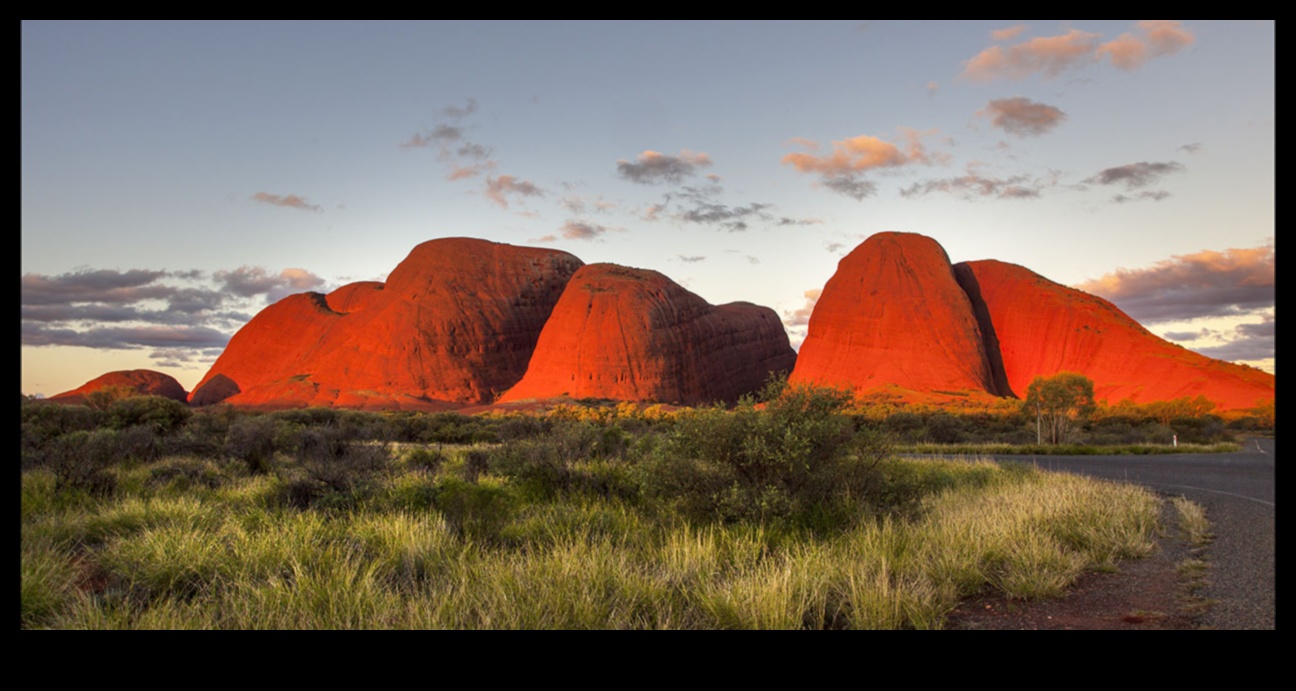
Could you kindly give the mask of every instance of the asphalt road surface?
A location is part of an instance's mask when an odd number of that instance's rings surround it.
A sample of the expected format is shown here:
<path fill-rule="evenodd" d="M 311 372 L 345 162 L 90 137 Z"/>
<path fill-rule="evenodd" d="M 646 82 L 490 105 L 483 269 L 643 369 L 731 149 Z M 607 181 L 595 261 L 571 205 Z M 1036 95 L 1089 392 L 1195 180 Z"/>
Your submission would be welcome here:
<path fill-rule="evenodd" d="M 1249 438 L 1240 452 L 1223 454 L 1181 454 L 1145 456 L 994 456 L 997 461 L 1030 462 L 1042 468 L 1141 484 L 1167 496 L 1183 496 L 1203 506 L 1215 537 L 1205 555 L 1211 566 L 1210 583 L 1200 594 L 1217 602 L 1208 612 L 1204 624 L 1215 629 L 1275 629 L 1275 491 L 1274 440 Z"/>

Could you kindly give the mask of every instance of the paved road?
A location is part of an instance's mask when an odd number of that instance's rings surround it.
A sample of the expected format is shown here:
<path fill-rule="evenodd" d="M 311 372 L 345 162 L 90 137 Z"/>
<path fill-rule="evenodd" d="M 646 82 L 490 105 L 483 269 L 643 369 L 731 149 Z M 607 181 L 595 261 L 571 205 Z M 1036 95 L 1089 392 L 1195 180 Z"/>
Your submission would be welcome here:
<path fill-rule="evenodd" d="M 1217 601 L 1208 614 L 1205 623 L 1215 629 L 1275 629 L 1275 492 L 1274 439 L 1248 439 L 1242 452 L 1225 454 L 1183 454 L 1156 456 L 995 456 L 998 461 L 1034 462 L 1038 467 L 1137 483 L 1169 496 L 1181 495 L 1203 506 L 1216 536 L 1206 554 L 1212 566 L 1211 583 L 1201 594 Z"/>

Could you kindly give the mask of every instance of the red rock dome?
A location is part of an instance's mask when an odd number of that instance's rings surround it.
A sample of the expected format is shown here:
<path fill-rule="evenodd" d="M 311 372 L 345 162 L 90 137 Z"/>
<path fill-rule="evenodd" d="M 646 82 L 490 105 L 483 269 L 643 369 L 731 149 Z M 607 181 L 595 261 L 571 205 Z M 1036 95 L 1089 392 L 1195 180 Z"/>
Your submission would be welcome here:
<path fill-rule="evenodd" d="M 968 297 L 960 286 L 945 251 L 935 240 L 918 234 L 888 232 L 871 236 L 839 262 L 837 271 L 825 285 L 813 311 L 790 381 L 852 387 L 858 395 L 877 388 L 897 387 L 914 391 L 998 393 L 982 335 Z"/>
<path fill-rule="evenodd" d="M 187 401 L 188 394 L 177 380 L 167 374 L 145 369 L 108 372 L 94 379 L 73 390 L 52 396 L 50 400 L 62 403 L 76 404 L 84 402 L 85 396 L 95 391 L 111 387 L 125 387 L 143 395 L 153 395 L 183 402 Z"/>
<path fill-rule="evenodd" d="M 195 389 L 195 398 L 214 403 L 204 387 L 222 374 L 221 391 L 239 391 L 223 400 L 239 405 L 274 407 L 333 405 L 374 408 L 435 409 L 486 402 L 518 381 L 524 372 L 539 334 L 570 276 L 583 264 L 577 257 L 562 251 L 514 246 L 469 238 L 446 238 L 421 243 L 392 272 L 385 283 L 355 282 L 325 295 L 313 292 L 290 296 L 266 308 L 234 335 L 224 352 Z"/>
<path fill-rule="evenodd" d="M 690 404 L 730 401 L 761 387 L 770 372 L 789 371 L 797 358 L 777 315 L 769 308 L 743 302 L 713 306 L 656 271 L 605 264 L 585 265 L 572 277 L 542 332 L 527 372 L 520 382 L 501 397 L 501 402 L 569 396 Z"/>
<path fill-rule="evenodd" d="M 1023 267 L 995 260 L 963 262 L 955 267 L 984 314 L 988 317 L 1002 357 L 1002 365 L 1011 393 L 1022 397 L 1035 377 L 1066 371 L 1080 372 L 1094 381 L 1096 398 L 1113 404 L 1128 398 L 1137 403 L 1203 395 L 1216 402 L 1220 410 L 1254 407 L 1258 400 L 1274 400 L 1275 376 L 1253 368 L 1209 358 L 1157 337 L 1106 300 L 1051 281 Z"/>

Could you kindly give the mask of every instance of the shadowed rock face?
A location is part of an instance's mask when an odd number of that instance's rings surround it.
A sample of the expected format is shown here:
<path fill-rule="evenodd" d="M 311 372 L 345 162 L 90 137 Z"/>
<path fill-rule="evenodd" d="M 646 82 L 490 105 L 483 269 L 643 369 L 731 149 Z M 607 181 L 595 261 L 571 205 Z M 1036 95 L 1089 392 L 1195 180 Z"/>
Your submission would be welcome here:
<path fill-rule="evenodd" d="M 447 238 L 421 243 L 392 272 L 385 283 L 360 282 L 341 287 L 328 295 L 306 293 L 290 296 L 266 308 L 234 335 L 224 352 L 196 388 L 205 403 L 217 402 L 219 392 L 238 391 L 224 399 L 233 404 L 272 407 L 339 405 L 362 408 L 435 409 L 485 402 L 518 381 L 525 371 L 539 333 L 572 274 L 583 264 L 577 257 L 561 251 L 513 246 L 468 238 Z M 226 379 L 209 396 L 207 385 L 220 375 Z"/>
<path fill-rule="evenodd" d="M 983 336 L 968 297 L 959 284 L 945 251 L 933 239 L 917 234 L 888 232 L 871 236 L 839 262 L 838 269 L 823 289 L 813 311 L 790 381 L 853 387 L 859 395 L 874 389 L 896 386 L 915 391 L 966 391 L 993 394 L 999 393 L 984 346 Z"/>
<path fill-rule="evenodd" d="M 1033 378 L 1065 371 L 1080 372 L 1094 381 L 1096 398 L 1113 404 L 1127 398 L 1139 403 L 1202 395 L 1216 402 L 1221 410 L 1253 407 L 1259 399 L 1273 400 L 1275 376 L 1256 369 L 1209 358 L 1166 341 L 1151 333 L 1106 300 L 1050 281 L 1023 267 L 994 260 L 964 262 L 955 267 L 965 284 L 977 286 L 977 312 L 987 315 L 999 344 L 1005 378 L 1012 394 L 1023 397 Z"/>
<path fill-rule="evenodd" d="M 50 400 L 70 404 L 83 402 L 86 395 L 101 389 L 118 386 L 130 388 L 140 394 L 159 396 L 186 403 L 188 394 L 177 380 L 167 374 L 145 369 L 108 372 L 90 381 L 76 389 L 53 396 Z"/>
<path fill-rule="evenodd" d="M 544 328 L 527 372 L 520 382 L 501 397 L 501 402 L 569 396 L 694 404 L 734 400 L 761 387 L 771 371 L 790 371 L 797 357 L 777 316 L 771 309 L 744 302 L 713 306 L 656 271 L 629 268 L 612 264 L 593 264 L 582 267 L 572 278 Z"/>

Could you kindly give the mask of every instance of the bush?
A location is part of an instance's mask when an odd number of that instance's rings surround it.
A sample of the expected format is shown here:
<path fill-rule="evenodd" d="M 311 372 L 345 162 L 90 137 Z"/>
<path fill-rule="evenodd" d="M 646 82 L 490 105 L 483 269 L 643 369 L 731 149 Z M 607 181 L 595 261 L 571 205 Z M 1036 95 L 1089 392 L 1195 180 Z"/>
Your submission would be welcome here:
<path fill-rule="evenodd" d="M 77 431 L 60 436 L 50 444 L 44 455 L 44 463 L 54 474 L 56 479 L 55 490 L 76 489 L 99 495 L 110 495 L 116 486 L 115 477 L 106 470 L 123 458 L 120 433 L 114 430 L 105 429 L 92 431 Z"/>
<path fill-rule="evenodd" d="M 845 411 L 852 399 L 848 391 L 802 385 L 789 385 L 782 378 L 773 380 L 763 389 L 764 410 L 752 398 L 744 398 L 732 412 L 717 407 L 700 409 L 677 417 L 676 426 L 647 478 L 656 493 L 675 500 L 687 512 L 703 518 L 719 518 L 726 521 L 750 519 L 759 520 L 824 514 L 825 506 L 863 501 L 872 487 L 877 463 L 888 453 L 884 435 L 870 430 L 858 431 Z"/>
<path fill-rule="evenodd" d="M 348 492 L 356 485 L 371 478 L 379 472 L 385 470 L 390 456 L 390 448 L 385 444 L 362 443 L 348 440 L 340 430 L 330 427 L 301 430 L 296 439 L 292 457 L 298 467 L 304 471 L 307 477 L 325 487 L 338 492 Z"/>
<path fill-rule="evenodd" d="M 270 470 L 273 457 L 277 447 L 278 426 L 274 418 L 267 416 L 240 417 L 230 424 L 224 447 L 225 453 L 230 457 L 243 462 L 251 474 L 264 474 Z"/>
<path fill-rule="evenodd" d="M 164 397 L 148 395 L 142 395 L 125 398 L 112 402 L 107 409 L 110 425 L 116 429 L 124 429 L 139 426 L 151 426 L 160 434 L 171 434 L 188 420 L 192 413 L 187 404 Z"/>

